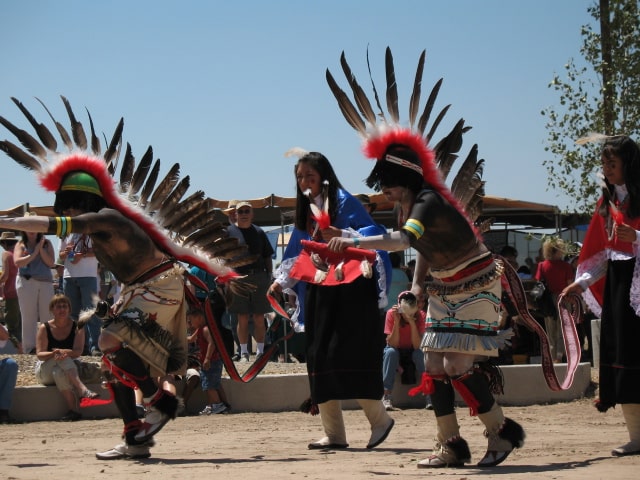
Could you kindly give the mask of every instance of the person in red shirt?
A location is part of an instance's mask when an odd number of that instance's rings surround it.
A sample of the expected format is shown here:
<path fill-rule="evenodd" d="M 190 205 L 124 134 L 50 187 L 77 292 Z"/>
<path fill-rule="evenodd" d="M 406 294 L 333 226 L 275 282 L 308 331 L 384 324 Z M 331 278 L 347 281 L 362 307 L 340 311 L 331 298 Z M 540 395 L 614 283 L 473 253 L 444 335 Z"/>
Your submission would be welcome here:
<path fill-rule="evenodd" d="M 203 415 L 219 414 L 225 412 L 228 408 L 225 394 L 221 382 L 223 363 L 220 353 L 217 349 L 210 332 L 205 322 L 204 311 L 197 309 L 192 309 L 187 314 L 187 318 L 194 330 L 192 334 L 188 337 L 188 341 L 197 343 L 199 351 L 199 359 L 202 366 L 200 378 L 201 378 L 201 386 L 207 397 L 207 406 L 198 414 Z"/>
<path fill-rule="evenodd" d="M 383 378 L 384 392 L 383 403 L 386 410 L 393 410 L 392 393 L 396 372 L 400 366 L 403 370 L 403 384 L 405 378 L 405 374 L 414 369 L 415 374 L 409 383 L 416 383 L 416 379 L 420 377 L 425 370 L 424 355 L 420 347 L 422 337 L 425 331 L 426 312 L 423 310 L 425 297 L 421 296 L 418 300 L 415 295 L 408 291 L 403 291 L 398 297 L 398 303 L 388 310 L 386 314 L 384 333 L 386 334 L 386 344 L 383 356 Z M 427 395 L 427 409 L 431 404 L 429 397 Z"/>
<path fill-rule="evenodd" d="M 566 287 L 572 283 L 575 275 L 573 267 L 563 259 L 566 252 L 566 244 L 562 239 L 552 238 L 543 242 L 542 251 L 544 260 L 538 264 L 535 279 L 544 283 L 549 294 L 541 307 L 544 318 L 546 332 L 549 339 L 551 355 L 555 362 L 561 362 L 565 353 L 564 342 L 559 314 L 557 307 L 558 297 Z"/>

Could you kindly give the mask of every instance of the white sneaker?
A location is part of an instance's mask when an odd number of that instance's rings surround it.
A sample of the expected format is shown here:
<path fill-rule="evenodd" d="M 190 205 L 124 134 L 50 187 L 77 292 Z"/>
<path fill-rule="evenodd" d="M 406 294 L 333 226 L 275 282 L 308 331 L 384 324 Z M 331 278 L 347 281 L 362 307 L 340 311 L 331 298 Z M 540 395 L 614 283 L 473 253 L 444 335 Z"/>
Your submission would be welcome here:
<path fill-rule="evenodd" d="M 392 398 L 390 394 L 385 394 L 382 401 L 384 407 L 386 411 L 393 411 L 394 409 L 392 402 Z"/>
<path fill-rule="evenodd" d="M 96 452 L 96 458 L 100 460 L 112 460 L 128 458 L 133 459 L 144 458 L 148 458 L 151 456 L 150 451 L 150 446 L 149 442 L 141 445 L 129 445 L 125 442 L 117 445 L 113 448 L 104 452 Z"/>
<path fill-rule="evenodd" d="M 206 405 L 204 409 L 198 413 L 200 414 L 198 415 L 210 415 L 212 414 L 212 410 L 210 405 Z"/>
<path fill-rule="evenodd" d="M 250 363 L 250 355 L 247 353 L 243 353 L 242 355 L 241 353 L 241 357 L 239 361 L 241 363 Z"/>
<path fill-rule="evenodd" d="M 223 403 L 214 403 L 216 404 L 212 404 L 209 406 L 210 410 L 210 414 L 220 414 L 224 412 L 227 408 L 225 404 Z"/>

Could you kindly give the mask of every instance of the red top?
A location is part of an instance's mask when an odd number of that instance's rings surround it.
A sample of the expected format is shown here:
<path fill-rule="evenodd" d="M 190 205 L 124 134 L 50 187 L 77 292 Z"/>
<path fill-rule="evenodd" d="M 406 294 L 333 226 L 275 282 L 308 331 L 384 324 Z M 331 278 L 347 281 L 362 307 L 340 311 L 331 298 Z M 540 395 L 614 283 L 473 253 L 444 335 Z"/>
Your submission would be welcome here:
<path fill-rule="evenodd" d="M 408 323 L 402 324 L 401 322 L 399 334 L 399 343 L 397 348 L 404 349 L 414 349 L 411 338 L 411 328 Z M 416 314 L 416 324 L 418 332 L 421 338 L 423 336 L 426 328 L 426 312 L 419 310 Z M 394 324 L 394 317 L 392 309 L 389 309 L 386 314 L 384 333 L 387 335 L 391 334 Z"/>
<path fill-rule="evenodd" d="M 554 294 L 560 294 L 565 287 L 571 284 L 574 280 L 575 274 L 573 268 L 567 261 L 557 259 L 559 260 L 545 260 L 538 264 L 537 271 L 534 278 L 539 281 L 545 281 L 548 289 Z"/>
<path fill-rule="evenodd" d="M 199 327 L 195 332 L 195 340 L 199 350 L 198 356 L 201 363 L 204 363 L 209 343 L 205 337 L 203 330 L 206 327 Z M 211 361 L 219 360 L 221 357 L 219 351 L 214 347 L 213 352 L 210 358 Z"/>
<path fill-rule="evenodd" d="M 8 276 L 4 284 L 1 291 L 2 295 L 5 299 L 17 299 L 16 284 L 16 277 L 18 273 L 18 268 L 15 264 L 13 258 L 13 253 L 6 251 L 2 253 L 3 263 L 4 265 L 4 258 L 7 257 L 9 262 L 5 262 L 9 265 Z"/>

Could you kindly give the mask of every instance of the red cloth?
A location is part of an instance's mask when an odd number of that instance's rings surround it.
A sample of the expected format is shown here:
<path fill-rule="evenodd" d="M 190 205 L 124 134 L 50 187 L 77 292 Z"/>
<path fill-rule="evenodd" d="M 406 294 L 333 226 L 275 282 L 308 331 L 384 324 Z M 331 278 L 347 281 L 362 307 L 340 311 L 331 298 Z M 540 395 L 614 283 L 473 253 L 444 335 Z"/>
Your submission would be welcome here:
<path fill-rule="evenodd" d="M 301 281 L 312 283 L 319 283 L 315 280 L 317 269 L 310 258 L 312 254 L 317 253 L 324 262 L 328 265 L 329 269 L 325 278 L 321 283 L 323 286 L 332 286 L 351 283 L 363 274 L 360 268 L 362 260 L 368 261 L 373 269 L 373 264 L 376 258 L 376 252 L 371 250 L 360 249 L 348 247 L 344 251 L 339 253 L 329 251 L 327 245 L 323 243 L 301 240 L 303 248 L 290 273 L 291 277 Z M 339 280 L 335 274 L 335 267 L 344 260 L 343 268 L 343 279 Z"/>
<path fill-rule="evenodd" d="M 2 254 L 3 261 L 6 257 L 8 259 L 7 263 L 9 267 L 8 274 L 4 285 L 1 290 L 5 299 L 17 299 L 16 285 L 16 277 L 18 273 L 18 268 L 15 264 L 13 258 L 13 254 L 5 250 Z"/>
<path fill-rule="evenodd" d="M 607 248 L 633 255 L 633 247 L 631 242 L 622 242 L 615 237 L 609 240 L 605 222 L 605 218 L 601 216 L 598 212 L 603 199 L 600 198 L 584 239 L 579 258 L 578 264 L 579 264 L 601 251 Z M 592 285 L 589 288 L 599 305 L 602 305 L 605 278 L 603 277 Z M 622 222 L 629 225 L 636 230 L 640 230 L 640 217 L 634 218 L 629 218 L 626 214 L 626 207 L 624 204 L 619 206 Z"/>

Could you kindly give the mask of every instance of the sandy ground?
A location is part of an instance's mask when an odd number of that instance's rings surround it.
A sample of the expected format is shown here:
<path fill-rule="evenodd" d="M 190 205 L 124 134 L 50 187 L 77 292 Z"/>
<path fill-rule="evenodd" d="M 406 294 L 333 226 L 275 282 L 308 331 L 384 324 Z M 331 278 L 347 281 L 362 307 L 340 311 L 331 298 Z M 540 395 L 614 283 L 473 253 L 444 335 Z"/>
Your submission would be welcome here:
<path fill-rule="evenodd" d="M 419 478 L 430 477 L 460 480 L 472 478 L 493 479 L 640 479 L 640 456 L 620 458 L 610 456 L 610 449 L 628 440 L 621 414 L 617 409 L 601 415 L 593 408 L 591 398 L 568 403 L 523 407 L 505 407 L 507 415 L 522 424 L 528 433 L 524 448 L 513 452 L 503 465 L 488 469 L 477 468 L 425 470 L 416 468 L 416 462 L 429 455 L 435 428 L 433 412 L 415 409 L 390 412 L 397 424 L 387 440 L 375 450 L 365 450 L 369 434 L 368 425 L 361 411 L 356 410 L 344 412 L 350 448 L 342 451 L 310 451 L 306 445 L 321 436 L 320 418 L 296 412 L 274 413 L 242 413 L 201 417 L 181 417 L 170 423 L 157 436 L 157 444 L 152 450 L 152 457 L 144 460 L 97 461 L 93 453 L 109 448 L 118 443 L 122 425 L 118 419 L 85 420 L 74 423 L 46 422 L 0 426 L 0 477 L 7 480 L 20 479 L 160 479 L 211 478 L 244 480 L 282 478 L 325 479 Z M 463 435 L 469 442 L 474 461 L 479 461 L 487 445 L 478 419 L 469 417 L 465 408 L 458 410 Z"/>

